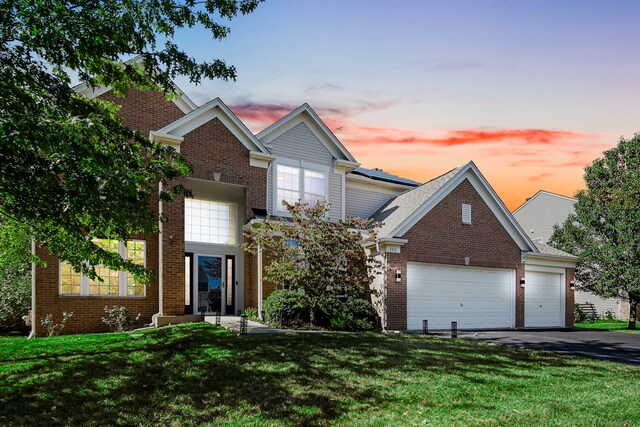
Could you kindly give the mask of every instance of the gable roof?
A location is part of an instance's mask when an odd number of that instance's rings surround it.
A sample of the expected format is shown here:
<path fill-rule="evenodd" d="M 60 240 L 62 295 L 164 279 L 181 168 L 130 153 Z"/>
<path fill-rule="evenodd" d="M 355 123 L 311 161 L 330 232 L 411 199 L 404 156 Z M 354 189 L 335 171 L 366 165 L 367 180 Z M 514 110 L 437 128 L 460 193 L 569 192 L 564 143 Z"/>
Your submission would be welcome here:
<path fill-rule="evenodd" d="M 215 98 L 188 114 L 159 130 L 157 134 L 166 134 L 179 137 L 183 136 L 213 119 L 218 118 L 248 150 L 253 152 L 257 151 L 270 156 L 270 154 L 266 147 L 258 140 L 240 120 L 224 103 L 220 98 Z"/>
<path fill-rule="evenodd" d="M 263 144 L 267 145 L 272 141 L 287 131 L 291 129 L 300 123 L 305 123 L 318 139 L 332 155 L 337 160 L 345 160 L 350 162 L 357 163 L 355 159 L 332 132 L 307 103 L 306 102 L 282 118 L 261 131 L 256 136 Z"/>
<path fill-rule="evenodd" d="M 197 108 L 196 104 L 174 83 L 171 83 L 177 96 L 171 101 L 185 114 L 189 113 Z M 76 92 L 83 94 L 87 99 L 92 99 L 110 91 L 112 87 L 108 86 L 103 86 L 91 87 L 85 81 L 71 88 Z M 125 62 L 125 64 L 137 64 L 144 68 L 144 63 L 142 55 L 139 55 Z"/>
<path fill-rule="evenodd" d="M 577 199 L 562 195 L 556 193 L 550 192 L 544 190 L 540 190 L 529 198 L 526 199 L 524 203 L 517 208 L 512 212 L 514 214 L 523 208 L 539 196 L 541 195 L 545 195 L 569 201 L 577 202 Z"/>
<path fill-rule="evenodd" d="M 401 237 L 464 180 L 467 179 L 475 189 L 505 229 L 522 250 L 536 253 L 540 252 L 512 216 L 508 210 L 473 162 L 469 162 L 465 165 L 454 169 L 420 186 L 405 192 L 394 198 L 372 215 L 373 219 L 385 223 L 378 231 L 378 237 L 382 239 L 387 238 Z"/>
<path fill-rule="evenodd" d="M 417 186 L 421 185 L 421 183 L 405 178 L 400 177 L 386 172 L 376 168 L 374 169 L 370 169 L 359 167 L 354 169 L 351 173 L 367 177 L 371 179 L 381 181 L 410 186 Z"/>

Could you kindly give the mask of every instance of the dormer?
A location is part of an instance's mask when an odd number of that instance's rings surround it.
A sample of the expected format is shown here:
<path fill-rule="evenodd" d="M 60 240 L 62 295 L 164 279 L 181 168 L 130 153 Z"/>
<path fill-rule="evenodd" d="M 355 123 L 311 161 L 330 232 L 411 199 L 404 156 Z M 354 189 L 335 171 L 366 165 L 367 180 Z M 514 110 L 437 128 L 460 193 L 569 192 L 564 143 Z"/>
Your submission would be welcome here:
<path fill-rule="evenodd" d="M 305 103 L 255 136 L 263 143 L 275 158 L 269 170 L 267 188 L 267 210 L 271 216 L 289 216 L 288 212 L 282 207 L 281 201 L 295 202 L 299 199 L 313 204 L 318 200 L 327 200 L 331 206 L 329 213 L 330 220 L 345 219 L 345 175 L 360 165 L 309 105 Z"/>

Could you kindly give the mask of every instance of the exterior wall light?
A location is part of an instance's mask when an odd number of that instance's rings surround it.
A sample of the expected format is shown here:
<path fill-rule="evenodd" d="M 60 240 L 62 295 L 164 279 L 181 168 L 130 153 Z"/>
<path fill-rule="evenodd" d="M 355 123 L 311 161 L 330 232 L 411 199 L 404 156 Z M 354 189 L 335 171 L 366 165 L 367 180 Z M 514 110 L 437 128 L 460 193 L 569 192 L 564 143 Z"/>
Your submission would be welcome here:
<path fill-rule="evenodd" d="M 575 280 L 571 280 L 570 283 L 570 290 L 574 291 L 575 289 Z"/>
<path fill-rule="evenodd" d="M 525 278 L 524 276 L 520 278 L 520 287 L 524 287 L 525 285 Z"/>
<path fill-rule="evenodd" d="M 467 266 L 468 266 L 470 262 L 470 258 L 469 256 L 465 256 L 464 259 L 464 265 Z"/>
<path fill-rule="evenodd" d="M 398 269 L 395 273 L 395 279 L 396 283 L 401 283 L 402 281 L 402 271 Z"/>

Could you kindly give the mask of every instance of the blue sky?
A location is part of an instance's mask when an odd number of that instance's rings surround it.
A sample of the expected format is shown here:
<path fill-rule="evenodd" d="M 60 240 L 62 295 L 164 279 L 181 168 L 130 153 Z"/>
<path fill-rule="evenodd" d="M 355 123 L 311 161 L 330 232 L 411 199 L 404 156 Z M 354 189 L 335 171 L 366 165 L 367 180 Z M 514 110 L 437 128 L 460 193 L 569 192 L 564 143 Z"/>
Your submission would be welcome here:
<path fill-rule="evenodd" d="M 571 195 L 582 186 L 583 167 L 623 136 L 630 137 L 639 130 L 640 96 L 640 32 L 636 30 L 640 15 L 639 1 L 352 1 L 266 0 L 253 14 L 232 20 L 230 37 L 221 42 L 214 41 L 202 30 L 181 31 L 176 41 L 199 60 L 221 58 L 238 68 L 237 82 L 206 82 L 196 87 L 178 78 L 178 84 L 198 105 L 219 96 L 256 132 L 299 105 L 308 101 L 364 167 L 378 167 L 422 182 L 473 159 L 511 209 L 540 189 Z"/>

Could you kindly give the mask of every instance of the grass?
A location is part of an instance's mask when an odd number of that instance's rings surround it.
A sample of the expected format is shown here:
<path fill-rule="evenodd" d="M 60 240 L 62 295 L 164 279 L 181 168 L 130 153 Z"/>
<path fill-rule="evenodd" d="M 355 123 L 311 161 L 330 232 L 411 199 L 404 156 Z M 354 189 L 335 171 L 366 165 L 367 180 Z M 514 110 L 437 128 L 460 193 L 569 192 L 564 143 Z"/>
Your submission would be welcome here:
<path fill-rule="evenodd" d="M 640 329 L 628 329 L 628 323 L 627 321 L 612 319 L 604 319 L 600 320 L 596 320 L 595 322 L 586 323 L 576 323 L 575 325 L 576 327 L 585 329 L 604 330 L 622 332 L 640 333 Z M 638 325 L 640 328 L 640 323 Z"/>
<path fill-rule="evenodd" d="M 535 425 L 640 425 L 638 394 L 640 370 L 623 365 L 544 352 L 512 348 L 482 342 L 396 334 L 332 334 L 310 333 L 237 336 L 208 324 L 193 324 L 133 333 L 81 335 L 26 340 L 22 338 L 0 338 L 0 425 L 214 425 L 218 426 L 331 425 L 357 426 L 424 425 L 530 426 Z"/>

